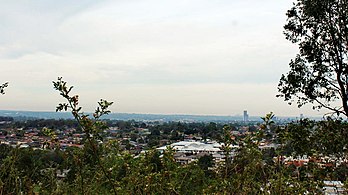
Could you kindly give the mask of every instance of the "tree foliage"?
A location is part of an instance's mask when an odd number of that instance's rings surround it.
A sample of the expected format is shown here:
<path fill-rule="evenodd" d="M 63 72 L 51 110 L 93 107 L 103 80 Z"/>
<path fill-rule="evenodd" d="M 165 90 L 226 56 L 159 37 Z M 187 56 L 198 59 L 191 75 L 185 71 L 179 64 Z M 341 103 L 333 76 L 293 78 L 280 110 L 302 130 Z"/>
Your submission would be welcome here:
<path fill-rule="evenodd" d="M 99 169 L 108 182 L 106 185 L 112 186 L 112 189 L 115 195 L 116 194 L 116 190 L 112 179 L 107 171 L 103 162 L 102 153 L 103 148 L 99 145 L 99 141 L 103 139 L 101 135 L 102 131 L 108 128 L 104 122 L 99 119 L 104 115 L 109 114 L 110 112 L 109 107 L 114 103 L 101 99 L 98 103 L 98 105 L 93 114 L 93 118 L 89 118 L 89 115 L 82 112 L 82 107 L 79 106 L 79 95 L 71 95 L 71 92 L 74 86 L 67 86 L 67 82 L 61 79 L 63 77 L 59 77 L 57 81 L 53 81 L 53 85 L 55 90 L 59 91 L 61 96 L 65 98 L 66 102 L 60 104 L 56 107 L 56 111 L 65 111 L 70 110 L 72 114 L 82 129 L 83 133 L 85 133 L 85 138 L 84 147 L 81 155 L 79 159 L 77 159 L 79 165 L 86 163 L 89 170 L 93 170 L 99 168 Z M 81 180 L 81 187 L 82 193 L 84 193 L 83 180 L 85 178 L 90 178 L 91 175 L 80 174 Z M 84 168 L 80 167 L 80 173 Z M 83 159 L 81 162 L 81 158 Z"/>
<path fill-rule="evenodd" d="M 5 83 L 0 85 L 0 94 L 5 94 L 4 88 L 5 89 L 7 86 L 8 88 L 8 82 Z"/>
<path fill-rule="evenodd" d="M 293 7 L 286 14 L 288 18 L 286 25 L 284 26 L 286 38 L 293 43 L 299 44 L 299 53 L 289 64 L 290 70 L 286 75 L 282 75 L 278 87 L 279 97 L 282 97 L 291 104 L 296 100 L 297 105 L 300 107 L 308 103 L 313 103 L 313 109 L 327 108 L 337 114 L 342 114 L 348 117 L 348 18 L 348 0 L 297 0 Z M 340 106 L 336 106 L 333 102 L 340 101 Z"/>

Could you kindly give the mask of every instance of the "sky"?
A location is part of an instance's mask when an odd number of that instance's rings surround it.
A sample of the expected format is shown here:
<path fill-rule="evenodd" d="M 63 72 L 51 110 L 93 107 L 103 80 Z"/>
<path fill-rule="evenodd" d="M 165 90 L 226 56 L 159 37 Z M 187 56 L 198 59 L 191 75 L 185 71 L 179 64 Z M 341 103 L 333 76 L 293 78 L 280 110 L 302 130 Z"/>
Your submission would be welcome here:
<path fill-rule="evenodd" d="M 100 98 L 115 102 L 111 109 L 113 112 L 130 113 L 183 114 L 218 115 L 241 115 L 244 109 L 252 116 L 263 115 L 271 111 L 280 116 L 298 116 L 302 113 L 306 116 L 316 116 L 322 114 L 317 111 L 313 111 L 310 106 L 299 109 L 295 106 L 290 106 L 280 98 L 276 98 L 278 82 L 282 73 L 289 71 L 288 64 L 298 51 L 298 47 L 286 40 L 283 34 L 283 26 L 286 21 L 285 12 L 292 7 L 292 0 L 117 0 L 61 0 L 57 1 L 37 0 L 0 0 L 0 83 L 9 82 L 6 94 L 0 97 L 0 110 L 55 111 L 55 106 L 63 100 L 53 88 L 52 81 L 60 77 L 75 87 L 72 93 L 80 95 L 81 104 L 87 112 L 93 111 Z"/>

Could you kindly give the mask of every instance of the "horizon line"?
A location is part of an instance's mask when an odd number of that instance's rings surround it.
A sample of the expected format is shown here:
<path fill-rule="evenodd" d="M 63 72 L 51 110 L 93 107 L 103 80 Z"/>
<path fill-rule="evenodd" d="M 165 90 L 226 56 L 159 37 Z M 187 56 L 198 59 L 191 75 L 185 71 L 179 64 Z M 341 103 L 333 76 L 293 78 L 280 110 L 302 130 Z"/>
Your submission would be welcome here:
<path fill-rule="evenodd" d="M 241 114 L 232 114 L 228 115 L 218 114 L 199 114 L 175 113 L 146 113 L 126 112 L 112 112 L 108 114 L 124 114 L 147 115 L 160 115 L 169 116 L 171 115 L 176 116 L 180 115 L 189 116 L 204 116 L 223 117 L 243 117 L 243 115 Z M 58 112 L 52 111 L 43 111 L 23 110 L 4 110 L 0 109 L 0 111 L 7 112 L 5 111 L 12 112 L 33 112 L 42 113 L 46 112 L 51 113 L 72 113 L 69 111 L 62 111 Z M 287 115 L 289 116 L 283 115 L 276 115 L 275 113 L 275 117 L 279 118 L 299 118 L 302 116 L 298 115 Z M 304 118 L 321 118 L 325 116 L 311 116 L 303 115 Z M 265 115 L 249 115 L 249 117 L 262 117 Z M 83 112 L 86 113 L 94 113 L 92 112 Z"/>

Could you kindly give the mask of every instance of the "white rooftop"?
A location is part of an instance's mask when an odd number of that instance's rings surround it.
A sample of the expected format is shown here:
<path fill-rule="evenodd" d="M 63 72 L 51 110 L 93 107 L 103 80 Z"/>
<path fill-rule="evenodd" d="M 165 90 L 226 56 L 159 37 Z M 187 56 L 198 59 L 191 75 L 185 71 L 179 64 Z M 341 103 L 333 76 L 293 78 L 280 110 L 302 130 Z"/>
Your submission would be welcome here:
<path fill-rule="evenodd" d="M 190 152 L 220 152 L 221 150 L 220 148 L 222 145 L 216 142 L 212 142 L 206 143 L 195 141 L 179 141 L 181 142 L 177 142 L 170 145 L 173 149 L 177 151 Z M 164 150 L 168 147 L 166 146 L 163 146 L 156 149 L 160 150 Z"/>

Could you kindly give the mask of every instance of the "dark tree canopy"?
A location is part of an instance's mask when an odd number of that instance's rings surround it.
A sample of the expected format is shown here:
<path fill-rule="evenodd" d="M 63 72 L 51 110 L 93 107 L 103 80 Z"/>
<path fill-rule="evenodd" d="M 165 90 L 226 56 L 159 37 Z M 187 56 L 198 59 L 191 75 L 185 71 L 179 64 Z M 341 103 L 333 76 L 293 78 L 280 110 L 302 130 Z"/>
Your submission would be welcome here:
<path fill-rule="evenodd" d="M 294 102 L 300 107 L 308 103 L 313 104 L 313 109 L 327 108 L 338 115 L 342 114 L 348 117 L 348 19 L 348 0 L 298 0 L 294 5 L 287 13 L 287 24 L 284 26 L 286 38 L 293 43 L 299 44 L 299 54 L 289 63 L 290 70 L 287 74 L 282 75 L 277 90 L 281 93 L 276 97 L 282 97 L 290 104 Z"/>

